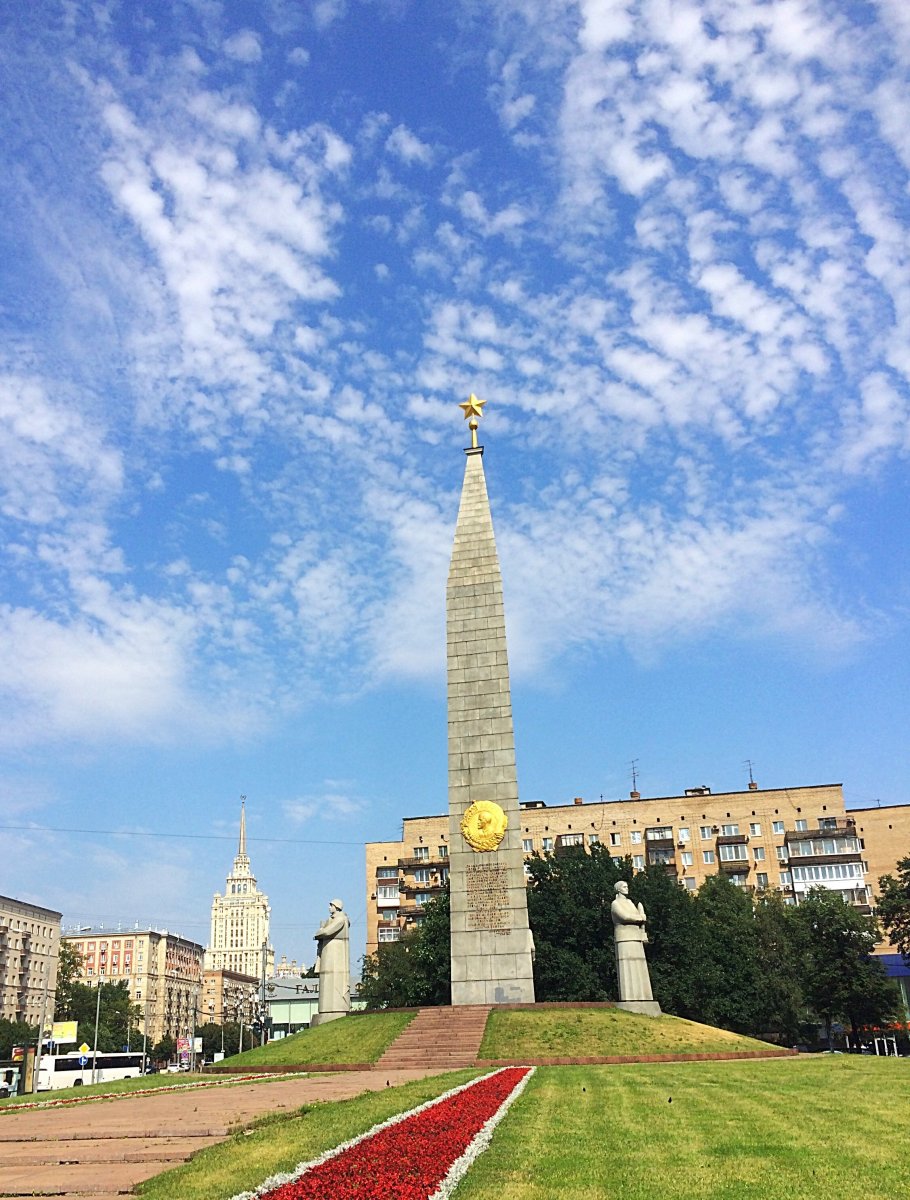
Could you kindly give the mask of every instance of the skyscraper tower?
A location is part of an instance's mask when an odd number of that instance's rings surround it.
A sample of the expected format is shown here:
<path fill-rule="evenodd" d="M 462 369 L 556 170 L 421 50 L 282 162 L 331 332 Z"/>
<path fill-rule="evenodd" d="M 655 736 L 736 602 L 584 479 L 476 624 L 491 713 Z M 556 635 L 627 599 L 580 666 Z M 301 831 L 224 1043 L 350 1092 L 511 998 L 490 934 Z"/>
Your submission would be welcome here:
<path fill-rule="evenodd" d="M 242 797 L 238 848 L 223 896 L 217 892 L 214 896 L 211 915 L 211 936 L 206 958 L 206 968 L 234 971 L 261 978 L 264 958 L 266 974 L 274 973 L 274 950 L 269 943 L 269 925 L 270 909 L 267 896 L 259 891 L 246 850 L 245 797 Z"/>
<path fill-rule="evenodd" d="M 462 406 L 471 434 L 447 587 L 447 679 L 452 1005 L 534 1002 L 533 947 L 528 920 L 501 576 L 482 462 L 483 448 L 477 444 L 478 420 L 485 402 L 472 395 Z"/>

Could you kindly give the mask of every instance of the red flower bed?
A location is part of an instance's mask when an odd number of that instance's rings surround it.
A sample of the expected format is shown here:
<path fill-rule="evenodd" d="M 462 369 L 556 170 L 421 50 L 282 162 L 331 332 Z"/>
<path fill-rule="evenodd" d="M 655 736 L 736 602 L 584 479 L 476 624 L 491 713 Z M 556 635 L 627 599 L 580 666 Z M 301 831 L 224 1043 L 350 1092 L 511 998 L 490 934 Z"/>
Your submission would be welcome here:
<path fill-rule="evenodd" d="M 338 1155 L 305 1170 L 298 1178 L 261 1194 L 263 1200 L 428 1200 L 444 1179 L 452 1163 L 464 1153 L 471 1142 L 528 1073 L 528 1067 L 504 1069 L 368 1137 Z"/>

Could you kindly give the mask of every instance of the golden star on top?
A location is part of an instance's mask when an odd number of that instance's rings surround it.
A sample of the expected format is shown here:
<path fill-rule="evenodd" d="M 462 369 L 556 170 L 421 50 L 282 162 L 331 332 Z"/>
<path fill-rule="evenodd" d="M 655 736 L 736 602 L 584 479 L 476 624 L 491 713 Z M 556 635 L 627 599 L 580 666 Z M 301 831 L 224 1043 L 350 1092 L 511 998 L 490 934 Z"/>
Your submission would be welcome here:
<path fill-rule="evenodd" d="M 483 407 L 487 401 L 479 399 L 472 393 L 467 401 L 458 405 L 463 409 L 465 419 L 483 416 L 482 411 Z"/>

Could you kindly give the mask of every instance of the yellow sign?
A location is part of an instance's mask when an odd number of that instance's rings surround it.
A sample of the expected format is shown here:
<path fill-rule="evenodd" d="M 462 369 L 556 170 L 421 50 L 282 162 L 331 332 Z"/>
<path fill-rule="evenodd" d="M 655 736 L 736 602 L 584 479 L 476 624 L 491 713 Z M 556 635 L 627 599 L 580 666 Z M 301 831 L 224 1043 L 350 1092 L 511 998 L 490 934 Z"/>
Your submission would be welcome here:
<path fill-rule="evenodd" d="M 506 815 L 499 805 L 491 801 L 481 800 L 471 804 L 464 814 L 461 821 L 461 832 L 467 843 L 476 851 L 492 851 L 498 847 L 505 833 L 508 823 Z"/>
<path fill-rule="evenodd" d="M 52 1025 L 51 1039 L 56 1043 L 73 1043 L 77 1041 L 77 1021 L 55 1021 Z"/>
<path fill-rule="evenodd" d="M 84 1055 L 89 1052 L 90 1048 L 84 1041 L 79 1047 L 80 1054 Z"/>

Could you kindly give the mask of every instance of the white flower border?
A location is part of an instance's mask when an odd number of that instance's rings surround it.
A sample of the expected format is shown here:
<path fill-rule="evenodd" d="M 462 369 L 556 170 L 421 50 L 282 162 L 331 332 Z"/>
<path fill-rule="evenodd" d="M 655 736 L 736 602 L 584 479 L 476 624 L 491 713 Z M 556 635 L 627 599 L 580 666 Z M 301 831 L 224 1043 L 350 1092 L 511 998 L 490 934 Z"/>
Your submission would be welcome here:
<path fill-rule="evenodd" d="M 361 1134 L 325 1152 L 314 1159 L 299 1163 L 291 1172 L 283 1172 L 272 1175 L 256 1188 L 236 1194 L 230 1200 L 256 1200 L 279 1187 L 295 1182 L 312 1169 L 335 1158 L 384 1130 L 403 1122 L 496 1075 L 516 1067 L 501 1068 L 455 1087 L 413 1108 L 380 1122 Z M 428 1200 L 448 1200 L 458 1183 L 475 1159 L 489 1146 L 493 1131 L 515 1098 L 520 1095 L 536 1068 L 528 1067 L 527 1072 L 512 1090 L 491 1118 L 483 1125 L 464 1152 L 451 1166 L 439 1187 Z"/>

